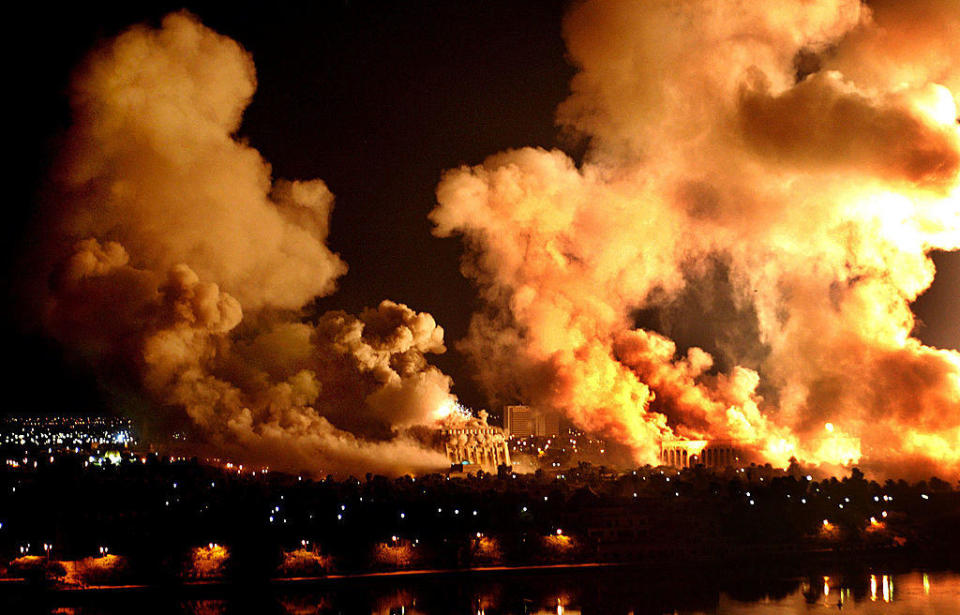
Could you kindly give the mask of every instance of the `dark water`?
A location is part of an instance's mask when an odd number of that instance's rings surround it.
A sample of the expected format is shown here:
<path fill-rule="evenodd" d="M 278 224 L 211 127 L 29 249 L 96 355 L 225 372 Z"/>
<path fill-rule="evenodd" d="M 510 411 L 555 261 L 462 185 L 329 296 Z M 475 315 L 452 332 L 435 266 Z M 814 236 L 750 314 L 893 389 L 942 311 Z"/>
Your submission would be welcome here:
<path fill-rule="evenodd" d="M 907 615 L 960 615 L 960 573 L 918 570 L 898 572 L 879 570 L 837 571 L 808 571 L 799 575 L 745 573 L 734 570 L 692 570 L 665 572 L 619 568 L 585 570 L 446 575 L 425 577 L 390 577 L 332 581 L 308 586 L 248 588 L 244 590 L 189 589 L 173 591 L 151 590 L 113 594 L 6 596 L 0 603 L 0 612 L 70 615 L 108 615 L 169 613 L 191 615 L 306 615 L 321 614 L 396 615 L 615 615 L 680 614 L 786 615 L 816 613 Z"/>

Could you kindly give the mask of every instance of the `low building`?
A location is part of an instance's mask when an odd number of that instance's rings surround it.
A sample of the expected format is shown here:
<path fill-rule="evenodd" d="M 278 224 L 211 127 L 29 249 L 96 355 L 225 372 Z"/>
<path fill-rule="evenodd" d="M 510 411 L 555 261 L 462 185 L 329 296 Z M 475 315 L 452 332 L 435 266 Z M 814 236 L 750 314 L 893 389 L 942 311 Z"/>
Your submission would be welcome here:
<path fill-rule="evenodd" d="M 497 471 L 498 467 L 511 465 L 507 441 L 502 429 L 475 421 L 471 421 L 461 426 L 453 426 L 442 429 L 440 434 L 444 452 L 452 465 L 462 464 L 464 471 L 470 471 L 471 467 L 475 467 L 491 472 Z"/>
<path fill-rule="evenodd" d="M 694 440 L 673 439 L 661 441 L 660 454 L 660 464 L 680 469 L 702 465 L 709 468 L 743 467 L 754 461 L 756 456 L 751 447 L 741 442 L 729 439 L 709 440 Z"/>

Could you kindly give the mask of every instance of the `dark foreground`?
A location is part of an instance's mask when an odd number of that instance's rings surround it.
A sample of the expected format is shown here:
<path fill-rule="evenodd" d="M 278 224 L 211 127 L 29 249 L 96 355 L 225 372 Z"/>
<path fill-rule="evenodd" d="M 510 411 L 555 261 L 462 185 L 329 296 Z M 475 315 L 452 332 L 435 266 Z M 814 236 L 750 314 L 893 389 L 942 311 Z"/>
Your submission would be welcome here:
<path fill-rule="evenodd" d="M 187 584 L 176 587 L 144 587 L 75 591 L 32 591 L 0 586 L 2 612 L 71 615 L 95 615 L 173 613 L 190 615 L 419 614 L 428 615 L 469 614 L 495 615 L 548 614 L 569 615 L 586 614 L 629 615 L 676 613 L 680 615 L 692 613 L 757 615 L 769 613 L 921 613 L 940 614 L 960 612 L 960 573 L 934 568 L 911 568 L 907 562 L 872 566 L 849 562 L 830 565 L 784 562 L 757 569 L 710 566 L 660 569 L 631 565 L 442 571 L 425 573 L 371 574 L 252 586 L 229 584 Z"/>

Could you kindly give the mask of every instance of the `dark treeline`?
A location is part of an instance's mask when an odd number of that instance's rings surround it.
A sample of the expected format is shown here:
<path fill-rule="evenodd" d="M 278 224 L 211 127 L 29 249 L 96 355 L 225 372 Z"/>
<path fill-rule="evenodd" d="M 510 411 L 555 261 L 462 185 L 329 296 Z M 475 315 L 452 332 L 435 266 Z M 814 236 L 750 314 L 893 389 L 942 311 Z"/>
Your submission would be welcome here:
<path fill-rule="evenodd" d="M 723 472 L 644 467 L 621 474 L 584 463 L 558 474 L 443 474 L 392 479 L 380 476 L 317 480 L 275 473 L 253 475 L 185 460 L 124 454 L 117 463 L 94 464 L 86 454 L 39 455 L 37 466 L 4 464 L 0 479 L 3 495 L 0 511 L 0 562 L 6 576 L 17 576 L 25 559 L 51 567 L 53 563 L 98 557 L 105 550 L 124 559 L 124 581 L 172 583 L 205 575 L 190 570 L 198 547 L 222 545 L 230 554 L 217 579 L 248 581 L 276 578 L 292 552 L 315 554 L 313 574 L 392 568 L 449 568 L 579 561 L 714 561 L 721 558 L 759 561 L 783 553 L 950 553 L 960 546 L 955 528 L 960 522 L 960 494 L 952 484 L 935 478 L 917 483 L 869 481 L 855 468 L 849 477 L 814 480 L 795 468 L 786 471 L 756 466 Z"/>

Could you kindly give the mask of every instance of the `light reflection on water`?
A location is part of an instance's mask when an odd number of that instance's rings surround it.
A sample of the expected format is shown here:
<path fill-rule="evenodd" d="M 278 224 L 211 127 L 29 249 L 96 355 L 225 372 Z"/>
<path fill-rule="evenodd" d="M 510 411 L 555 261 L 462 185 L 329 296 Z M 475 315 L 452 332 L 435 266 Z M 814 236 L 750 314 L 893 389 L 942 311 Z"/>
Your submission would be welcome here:
<path fill-rule="evenodd" d="M 950 572 L 942 573 L 913 572 L 905 574 L 869 574 L 866 579 L 823 576 L 823 586 L 815 593 L 811 593 L 811 584 L 805 581 L 800 583 L 796 592 L 784 598 L 743 601 L 733 599 L 721 592 L 716 611 L 677 611 L 677 615 L 692 615 L 696 613 L 711 613 L 737 615 L 786 615 L 835 612 L 844 614 L 865 615 L 879 614 L 886 615 L 940 615 L 960 612 L 960 575 Z"/>
<path fill-rule="evenodd" d="M 817 613 L 833 613 L 861 615 L 942 615 L 960 612 L 960 575 L 956 572 L 926 572 L 892 573 L 882 571 L 814 574 L 793 578 L 746 576 L 719 580 L 705 570 L 684 575 L 621 569 L 610 569 L 589 574 L 576 571 L 547 574 L 506 574 L 484 578 L 466 576 L 338 583 L 320 589 L 316 587 L 254 592 L 243 596 L 220 596 L 210 599 L 171 598 L 166 601 L 143 595 L 79 601 L 77 605 L 60 605 L 20 611 L 5 609 L 0 599 L 0 612 L 28 612 L 49 615 L 101 615 L 171 613 L 186 615 L 590 615 L 600 613 L 607 615 L 795 615 Z"/>

